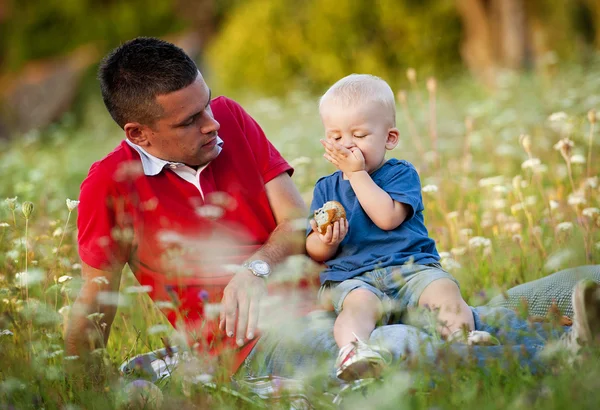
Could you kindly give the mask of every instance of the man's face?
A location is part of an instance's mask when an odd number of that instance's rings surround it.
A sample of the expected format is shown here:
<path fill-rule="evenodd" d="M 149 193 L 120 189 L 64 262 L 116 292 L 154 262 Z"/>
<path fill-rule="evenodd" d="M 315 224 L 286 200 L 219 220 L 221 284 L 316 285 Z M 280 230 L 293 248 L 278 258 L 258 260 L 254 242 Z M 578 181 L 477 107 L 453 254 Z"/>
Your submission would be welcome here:
<path fill-rule="evenodd" d="M 179 162 L 192 166 L 202 166 L 216 158 L 219 153 L 217 145 L 217 135 L 220 125 L 214 118 L 210 106 L 210 91 L 199 72 L 196 80 L 187 87 L 171 93 L 157 96 L 155 101 L 163 108 L 163 114 L 146 132 L 146 145 L 142 146 L 147 152 L 161 159 L 173 162 Z"/>

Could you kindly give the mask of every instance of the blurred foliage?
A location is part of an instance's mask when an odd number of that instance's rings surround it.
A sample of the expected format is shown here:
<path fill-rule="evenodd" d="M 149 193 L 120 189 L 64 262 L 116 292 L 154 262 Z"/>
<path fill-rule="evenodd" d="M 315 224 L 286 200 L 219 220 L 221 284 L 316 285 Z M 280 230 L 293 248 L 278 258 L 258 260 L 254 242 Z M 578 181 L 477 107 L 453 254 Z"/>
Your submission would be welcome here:
<path fill-rule="evenodd" d="M 0 22 L 0 66 L 5 71 L 17 71 L 26 61 L 59 55 L 74 49 L 81 44 L 95 43 L 103 52 L 122 42 L 139 35 L 158 36 L 181 29 L 183 24 L 175 12 L 174 2 L 170 0 L 154 0 L 151 6 L 144 0 L 47 0 L 43 1 L 29 0 L 5 0 L 6 20 Z"/>
<path fill-rule="evenodd" d="M 122 42 L 140 35 L 161 36 L 186 29 L 195 30 L 200 44 L 209 44 L 200 65 L 211 82 L 220 87 L 220 91 L 234 95 L 247 90 L 276 95 L 282 95 L 299 88 L 309 91 L 318 91 L 350 72 L 369 72 L 384 77 L 394 87 L 401 87 L 406 81 L 404 74 L 408 67 L 417 68 L 421 81 L 425 76 L 450 77 L 463 69 L 461 45 L 466 34 L 454 0 L 302 0 L 155 0 L 151 6 L 143 0 L 23 0 L 0 0 L 0 72 L 18 71 L 26 61 L 64 54 L 83 44 L 94 43 L 102 54 Z M 599 37 L 600 18 L 594 0 L 523 0 L 522 4 L 528 26 L 535 27 L 524 41 L 527 46 L 527 61 L 522 65 L 529 68 L 538 63 L 535 53 L 549 51 L 551 59 L 585 61 L 590 55 L 591 46 Z M 492 2 L 486 1 L 488 10 Z"/>
<path fill-rule="evenodd" d="M 460 23 L 452 1 L 444 0 L 358 2 L 351 0 L 309 0 L 301 2 L 292 2 L 285 0 L 250 0 L 240 5 L 230 13 L 219 35 L 211 45 L 208 56 L 212 76 L 227 89 L 259 89 L 272 94 L 299 87 L 317 90 L 351 72 L 369 72 L 384 77 L 394 84 L 407 66 L 416 66 L 429 73 L 452 72 L 460 66 L 459 46 L 460 36 Z"/>

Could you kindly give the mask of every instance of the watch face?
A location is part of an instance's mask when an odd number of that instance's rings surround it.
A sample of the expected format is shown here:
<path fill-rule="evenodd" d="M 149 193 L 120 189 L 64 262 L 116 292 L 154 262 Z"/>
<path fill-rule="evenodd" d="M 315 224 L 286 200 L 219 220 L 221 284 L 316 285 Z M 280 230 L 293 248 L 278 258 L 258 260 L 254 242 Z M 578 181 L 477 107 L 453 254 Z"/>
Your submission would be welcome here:
<path fill-rule="evenodd" d="M 250 265 L 251 267 L 257 274 L 262 275 L 268 275 L 270 272 L 270 268 L 268 264 L 266 262 L 262 261 L 252 261 Z"/>

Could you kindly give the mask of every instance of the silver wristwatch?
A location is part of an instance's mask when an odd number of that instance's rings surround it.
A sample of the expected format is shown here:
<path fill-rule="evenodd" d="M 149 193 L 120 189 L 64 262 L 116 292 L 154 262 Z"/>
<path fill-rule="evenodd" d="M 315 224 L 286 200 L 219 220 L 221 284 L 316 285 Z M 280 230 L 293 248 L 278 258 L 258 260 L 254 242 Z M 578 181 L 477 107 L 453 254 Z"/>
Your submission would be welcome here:
<path fill-rule="evenodd" d="M 271 271 L 270 265 L 266 262 L 261 260 L 253 260 L 255 261 L 247 262 L 243 263 L 242 267 L 243 266 L 251 271 L 255 276 L 259 277 L 266 278 L 270 275 Z"/>

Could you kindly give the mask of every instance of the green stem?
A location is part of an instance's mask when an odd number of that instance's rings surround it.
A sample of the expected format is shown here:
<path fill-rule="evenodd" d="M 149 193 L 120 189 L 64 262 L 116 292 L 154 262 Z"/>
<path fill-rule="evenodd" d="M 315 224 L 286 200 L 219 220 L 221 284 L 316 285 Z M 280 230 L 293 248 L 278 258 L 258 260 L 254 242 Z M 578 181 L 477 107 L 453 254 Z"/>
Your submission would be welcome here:
<path fill-rule="evenodd" d="M 589 144 L 588 152 L 587 167 L 587 178 L 589 179 L 591 175 L 591 167 L 592 155 L 593 139 L 594 127 L 594 123 L 590 123 Z"/>
<path fill-rule="evenodd" d="M 66 221 L 65 226 L 64 226 L 62 234 L 58 245 L 57 252 L 57 258 L 60 253 L 60 249 L 66 232 L 68 225 L 70 217 L 72 211 L 70 209 Z"/>
<path fill-rule="evenodd" d="M 26 302 L 28 306 L 29 304 L 28 291 L 28 260 L 28 218 L 26 218 L 25 231 L 25 278 L 26 276 L 25 290 Z"/>

